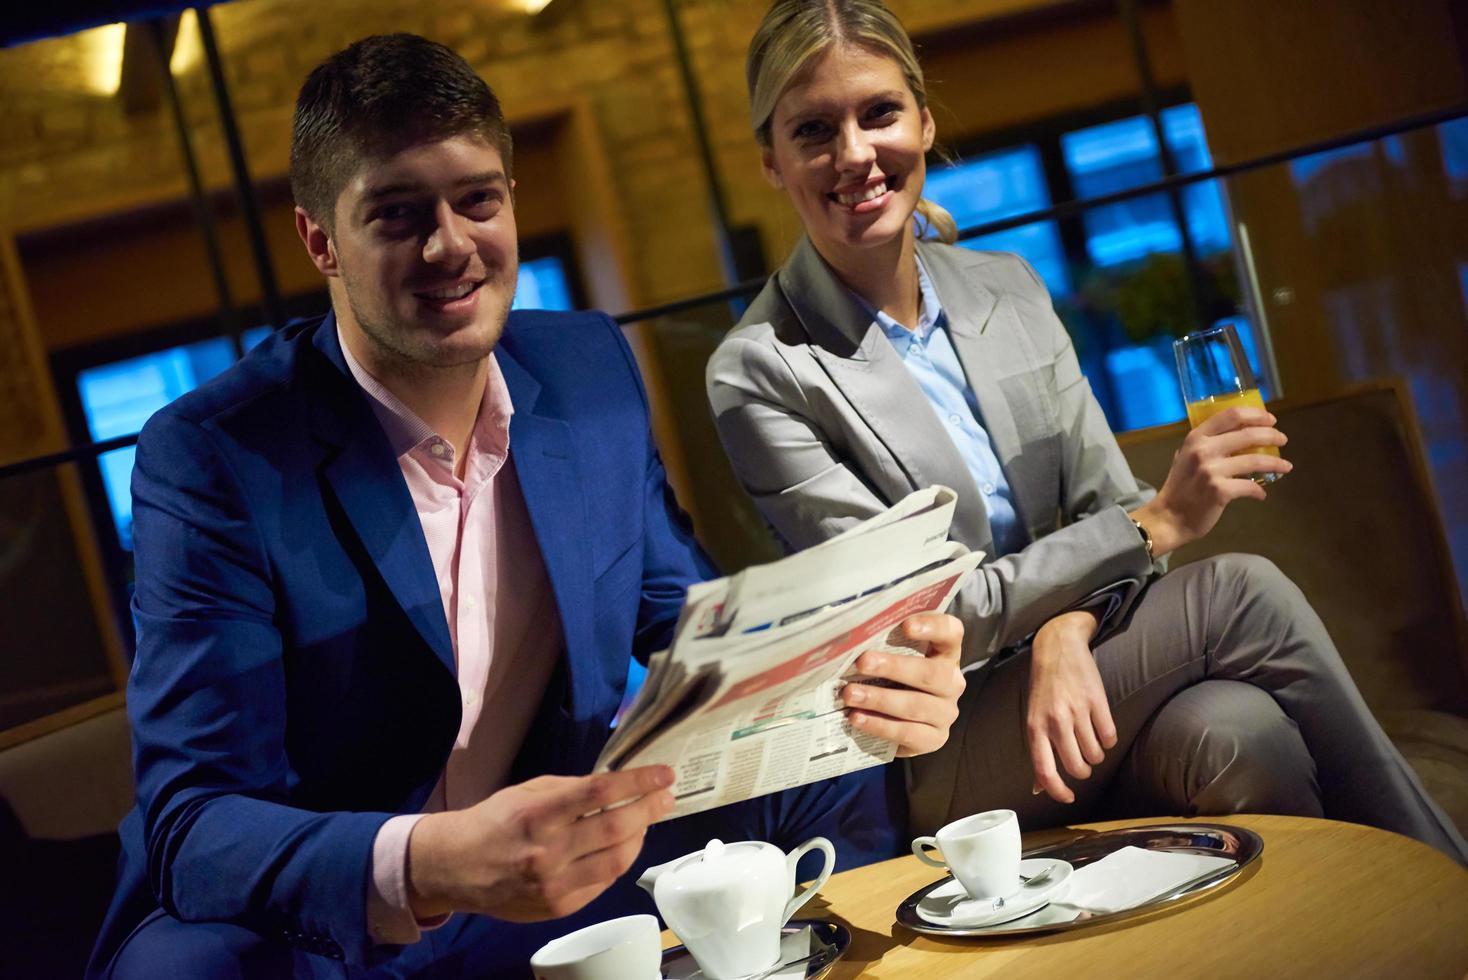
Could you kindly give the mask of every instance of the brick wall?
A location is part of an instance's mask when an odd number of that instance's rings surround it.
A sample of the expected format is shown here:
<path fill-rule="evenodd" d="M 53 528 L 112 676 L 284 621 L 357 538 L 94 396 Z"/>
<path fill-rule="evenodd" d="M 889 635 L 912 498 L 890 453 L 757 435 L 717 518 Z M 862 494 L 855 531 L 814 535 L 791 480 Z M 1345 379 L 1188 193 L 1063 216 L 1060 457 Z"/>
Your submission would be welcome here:
<path fill-rule="evenodd" d="M 707 208 L 708 196 L 662 0 L 562 0 L 534 19 L 492 0 L 455 5 L 426 5 L 408 0 L 301 3 L 297 0 L 237 0 L 211 9 L 252 171 L 258 178 L 284 173 L 288 156 L 289 116 L 296 90 L 308 69 L 330 53 L 368 33 L 397 30 L 415 31 L 452 46 L 474 64 L 499 92 L 512 118 L 547 102 L 587 99 L 601 131 L 633 250 L 632 293 L 647 304 L 683 297 L 722 285 Z M 0 51 L 0 134 L 0 227 L 18 230 L 44 227 L 184 195 L 186 187 L 172 130 L 163 109 L 128 115 L 118 99 L 94 92 L 88 75 L 107 41 L 106 28 Z M 762 180 L 749 130 L 743 80 L 744 48 L 766 6 L 764 0 L 679 0 L 676 8 L 684 26 L 733 221 L 759 225 L 772 259 L 777 260 L 797 231 L 792 215 Z M 230 179 L 205 74 L 197 63 L 178 78 L 206 183 L 225 187 Z M 1037 0 L 906 0 L 893 4 L 915 33 L 1040 5 Z"/>

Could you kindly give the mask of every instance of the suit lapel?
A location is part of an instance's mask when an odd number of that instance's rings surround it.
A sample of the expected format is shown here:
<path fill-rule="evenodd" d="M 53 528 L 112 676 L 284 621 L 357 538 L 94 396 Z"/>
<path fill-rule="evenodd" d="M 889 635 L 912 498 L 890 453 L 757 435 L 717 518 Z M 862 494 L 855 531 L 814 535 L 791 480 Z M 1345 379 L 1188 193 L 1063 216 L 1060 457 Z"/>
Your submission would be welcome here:
<path fill-rule="evenodd" d="M 312 343 L 323 357 L 314 362 L 307 393 L 311 406 L 310 424 L 316 437 L 329 450 L 320 470 L 386 585 L 426 643 L 452 675 L 456 675 L 455 659 L 439 586 L 417 512 L 388 439 L 342 358 L 334 315 L 329 315 L 318 329 Z"/>
<path fill-rule="evenodd" d="M 923 392 L 879 326 L 826 265 L 807 238 L 803 238 L 780 272 L 778 281 L 787 302 L 812 340 L 812 353 L 840 391 L 904 471 L 913 489 L 939 484 L 953 488 L 958 495 L 951 536 L 974 550 L 992 550 L 992 536 L 986 509 L 969 469 Z"/>
<path fill-rule="evenodd" d="M 510 427 L 510 444 L 518 480 L 559 612 L 569 664 L 590 663 L 594 660 L 592 559 L 582 481 L 574 449 L 570 424 L 539 408 L 540 383 L 500 345 L 495 354 L 515 408 Z M 591 705 L 595 699 L 587 688 L 592 682 L 587 671 L 569 670 L 568 709 L 575 718 L 577 706 Z"/>
<path fill-rule="evenodd" d="M 995 369 L 994 345 L 1019 336 L 1023 327 L 1008 323 L 1014 316 L 1011 306 L 983 284 L 969 268 L 954 259 L 967 259 L 968 255 L 919 243 L 919 252 L 946 313 L 953 346 L 979 407 L 982 424 L 1011 486 L 1012 498 L 1022 524 L 1028 526 L 1023 501 L 1034 499 L 1027 484 L 1032 478 L 1023 453 L 1024 444 L 1008 396 Z M 980 255 L 973 256 L 977 264 L 982 261 Z"/>

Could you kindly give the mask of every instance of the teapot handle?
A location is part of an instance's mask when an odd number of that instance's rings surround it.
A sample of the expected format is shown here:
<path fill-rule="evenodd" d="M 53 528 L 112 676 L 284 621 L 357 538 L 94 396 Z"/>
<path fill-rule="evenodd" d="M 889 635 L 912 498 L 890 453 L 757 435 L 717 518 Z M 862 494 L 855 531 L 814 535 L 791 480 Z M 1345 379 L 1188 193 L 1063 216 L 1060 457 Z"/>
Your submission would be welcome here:
<path fill-rule="evenodd" d="M 829 878 L 834 868 L 835 858 L 834 848 L 830 841 L 822 837 L 816 837 L 800 845 L 787 855 L 787 868 L 792 890 L 796 883 L 797 864 L 802 856 L 809 851 L 815 849 L 822 851 L 825 857 L 824 865 L 816 880 L 804 890 L 794 896 L 785 906 L 781 926 L 786 925 L 796 912 L 814 896 Z"/>

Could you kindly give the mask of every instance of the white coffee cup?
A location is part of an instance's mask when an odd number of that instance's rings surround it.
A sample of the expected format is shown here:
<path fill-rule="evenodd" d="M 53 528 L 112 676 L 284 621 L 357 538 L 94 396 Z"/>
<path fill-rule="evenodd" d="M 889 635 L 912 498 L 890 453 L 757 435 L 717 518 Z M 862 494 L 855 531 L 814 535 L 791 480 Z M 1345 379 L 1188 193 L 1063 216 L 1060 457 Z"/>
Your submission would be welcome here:
<path fill-rule="evenodd" d="M 639 914 L 597 923 L 556 939 L 542 946 L 529 961 L 536 980 L 661 980 L 661 949 L 660 928 L 656 917 L 649 914 Z"/>
<path fill-rule="evenodd" d="M 949 869 L 973 898 L 991 898 L 1008 896 L 1020 887 L 1019 872 L 1021 841 L 1017 816 L 1013 810 L 1003 809 L 978 813 L 949 823 L 937 831 L 936 835 L 917 837 L 912 844 L 912 852 L 920 860 L 935 867 Z M 924 848 L 936 848 L 942 860 L 935 860 Z"/>

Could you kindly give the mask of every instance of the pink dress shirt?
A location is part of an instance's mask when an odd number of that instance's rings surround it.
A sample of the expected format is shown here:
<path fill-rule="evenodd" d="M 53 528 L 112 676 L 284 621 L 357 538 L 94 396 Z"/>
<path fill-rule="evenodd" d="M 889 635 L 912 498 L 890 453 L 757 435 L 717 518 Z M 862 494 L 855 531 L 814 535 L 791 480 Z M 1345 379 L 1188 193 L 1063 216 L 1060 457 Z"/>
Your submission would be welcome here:
<path fill-rule="evenodd" d="M 343 341 L 342 350 L 348 368 L 365 393 L 396 454 L 425 535 L 453 643 L 462 703 L 462 718 L 456 742 L 423 813 L 470 807 L 502 788 L 543 697 L 561 647 L 560 621 L 510 454 L 509 424 L 513 409 L 502 374 L 491 355 L 485 391 L 469 441 L 462 480 L 455 475 L 456 450 L 360 366 Z M 408 840 L 421 814 L 395 816 L 384 824 L 373 843 L 372 886 L 367 898 L 369 932 L 377 943 L 407 944 L 419 940 L 422 928 L 441 924 L 442 919 L 420 924 L 410 912 L 406 881 Z"/>

